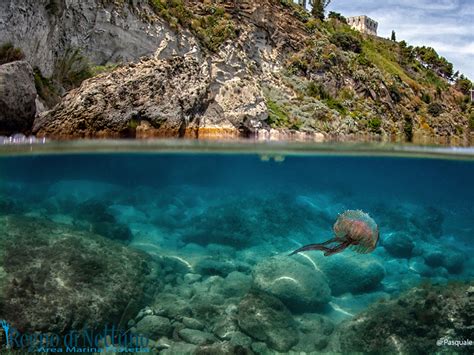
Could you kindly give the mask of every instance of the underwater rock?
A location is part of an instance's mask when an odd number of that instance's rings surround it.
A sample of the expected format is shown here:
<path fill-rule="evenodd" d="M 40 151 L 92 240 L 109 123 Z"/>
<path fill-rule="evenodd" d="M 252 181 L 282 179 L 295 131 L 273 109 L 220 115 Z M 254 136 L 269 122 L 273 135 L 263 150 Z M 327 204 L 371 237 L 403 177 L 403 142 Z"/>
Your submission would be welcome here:
<path fill-rule="evenodd" d="M 224 340 L 231 340 L 233 335 L 236 333 L 240 333 L 240 329 L 238 325 L 237 315 L 238 309 L 237 305 L 231 305 L 226 308 L 225 312 L 217 318 L 214 323 L 212 328 L 213 332 L 219 339 Z"/>
<path fill-rule="evenodd" d="M 442 251 L 436 250 L 426 252 L 423 256 L 425 263 L 432 268 L 443 267 L 451 274 L 460 274 L 464 269 L 464 267 L 466 256 L 465 254 L 459 251 L 451 249 L 446 249 Z"/>
<path fill-rule="evenodd" d="M 314 231 L 314 220 L 319 220 L 319 212 L 307 206 L 301 206 L 293 194 L 287 193 L 282 193 L 275 195 L 242 195 L 238 197 L 229 197 L 217 204 L 208 205 L 201 213 L 189 219 L 187 223 L 191 228 L 183 234 L 182 241 L 186 243 L 195 243 L 201 245 L 220 244 L 239 250 L 245 249 L 262 243 L 268 240 L 274 241 L 277 237 L 282 237 L 299 234 L 307 234 Z"/>
<path fill-rule="evenodd" d="M 447 269 L 449 273 L 454 274 L 460 274 L 464 269 L 464 265 L 466 257 L 467 256 L 463 253 L 455 250 L 448 250 L 445 252 L 445 256 L 443 266 Z"/>
<path fill-rule="evenodd" d="M 234 344 L 232 342 L 224 341 L 226 342 L 221 342 L 210 345 L 201 346 L 197 348 L 193 355 L 249 355 L 254 354 L 248 347 L 240 345 Z"/>
<path fill-rule="evenodd" d="M 407 234 L 403 233 L 394 233 L 390 235 L 390 236 L 383 240 L 383 246 L 388 253 L 393 256 L 399 258 L 409 258 L 412 256 L 412 252 L 415 245 L 412 240 Z"/>
<path fill-rule="evenodd" d="M 2 194 L 0 194 L 0 215 L 16 214 L 22 211 L 22 209 L 17 201 L 15 201 L 12 199 Z"/>
<path fill-rule="evenodd" d="M 427 265 L 434 268 L 438 267 L 443 266 L 444 262 L 444 254 L 439 251 L 428 251 L 423 257 L 426 264 Z"/>
<path fill-rule="evenodd" d="M 181 329 L 178 333 L 180 338 L 186 342 L 189 343 L 197 345 L 209 344 L 214 342 L 217 340 L 212 334 L 198 330 L 185 328 L 186 329 Z"/>
<path fill-rule="evenodd" d="M 126 242 L 129 242 L 133 237 L 132 233 L 130 229 L 127 225 L 115 222 L 116 223 L 106 222 L 96 223 L 91 226 L 91 232 L 98 234 L 110 239 Z"/>
<path fill-rule="evenodd" d="M 137 333 L 145 336 L 152 339 L 156 339 L 160 336 L 169 335 L 172 329 L 171 323 L 169 319 L 161 316 L 151 315 L 147 315 L 139 321 L 136 325 L 136 329 Z"/>
<path fill-rule="evenodd" d="M 230 342 L 235 345 L 240 346 L 249 347 L 252 343 L 252 338 L 241 332 L 237 331 L 238 332 L 233 332 L 230 339 Z"/>
<path fill-rule="evenodd" d="M 171 343 L 169 347 L 168 348 L 163 350 L 160 354 L 167 354 L 171 355 L 180 354 L 194 354 L 198 348 L 196 345 L 182 342 L 168 342 Z"/>
<path fill-rule="evenodd" d="M 162 292 L 157 294 L 155 298 L 155 309 L 159 310 L 160 315 L 165 316 L 169 318 L 179 318 L 185 316 L 192 316 L 192 311 L 188 300 L 183 299 L 178 296 L 174 293 L 166 292 Z"/>
<path fill-rule="evenodd" d="M 429 266 L 424 262 L 423 258 L 419 257 L 414 257 L 416 258 L 412 258 L 409 262 L 409 268 L 416 273 L 424 277 L 431 277 L 435 276 L 437 267 Z"/>
<path fill-rule="evenodd" d="M 226 297 L 243 297 L 250 289 L 252 285 L 252 277 L 243 273 L 235 271 L 228 274 L 221 286 L 220 293 Z"/>
<path fill-rule="evenodd" d="M 232 261 L 215 259 L 210 257 L 211 258 L 205 258 L 200 260 L 196 263 L 195 268 L 196 272 L 202 275 L 212 275 L 225 276 L 232 272 L 237 270 L 237 267 Z"/>
<path fill-rule="evenodd" d="M 368 309 L 351 320 L 340 325 L 334 334 L 330 345 L 325 351 L 348 353 L 346 352 L 380 353 L 428 354 L 443 351 L 453 351 L 452 348 L 437 345 L 437 340 L 446 338 L 454 340 L 470 339 L 472 335 L 472 316 L 474 309 L 473 295 L 468 291 L 474 284 L 456 284 L 434 286 L 428 285 L 414 288 L 394 299 L 373 305 Z M 472 353 L 468 347 L 459 347 L 454 350 L 458 353 Z"/>
<path fill-rule="evenodd" d="M 188 317 L 183 317 L 182 320 L 182 322 L 186 328 L 194 329 L 199 330 L 203 330 L 205 326 L 204 325 L 203 323 L 196 319 Z"/>
<path fill-rule="evenodd" d="M 187 284 L 191 284 L 197 282 L 201 280 L 202 276 L 198 274 L 188 273 L 187 272 L 184 276 L 183 281 Z"/>
<path fill-rule="evenodd" d="M 79 204 L 74 210 L 74 215 L 77 225 L 82 225 L 94 233 L 99 234 L 107 238 L 127 242 L 131 240 L 133 236 L 129 227 L 128 226 L 117 221 L 115 217 L 108 211 L 108 206 L 104 201 L 92 199 Z"/>
<path fill-rule="evenodd" d="M 420 231 L 420 235 L 424 236 L 439 237 L 443 234 L 443 223 L 445 218 L 443 212 L 439 209 L 435 207 L 426 207 L 419 213 L 417 213 L 408 220 Z"/>
<path fill-rule="evenodd" d="M 8 275 L 8 282 L 4 287 L 5 298 L 0 307 L 0 314 L 22 332 L 45 331 L 61 334 L 70 330 L 78 330 L 85 326 L 96 327 L 116 323 L 136 312 L 143 302 L 148 287 L 152 287 L 151 277 L 152 263 L 146 254 L 134 251 L 112 241 L 93 234 L 76 230 L 66 226 L 32 218 L 10 216 L 0 220 L 0 247 L 3 252 L 0 258 L 0 264 Z"/>
<path fill-rule="evenodd" d="M 326 348 L 329 342 L 329 337 L 334 331 L 335 327 L 332 321 L 328 318 L 318 314 L 307 313 L 297 318 L 296 319 L 299 325 L 299 329 L 304 336 L 300 336 L 300 341 L 294 348 L 295 351 L 308 352 L 320 351 Z"/>
<path fill-rule="evenodd" d="M 339 254 L 329 257 L 318 257 L 317 264 L 326 276 L 333 295 L 340 295 L 347 292 L 354 293 L 359 293 L 371 291 L 378 288 L 385 275 L 385 271 L 382 265 L 372 257 L 365 255 L 361 256 L 353 254 L 348 254 L 344 255 Z"/>
<path fill-rule="evenodd" d="M 238 307 L 238 324 L 242 331 L 253 338 L 264 342 L 273 349 L 283 352 L 289 351 L 299 340 L 299 336 L 295 322 L 291 314 L 282 302 L 272 296 L 259 292 L 252 292 L 243 298 Z"/>
<path fill-rule="evenodd" d="M 319 309 L 330 301 L 331 293 L 324 275 L 320 271 L 305 264 L 300 263 L 293 258 L 285 256 L 278 256 L 276 257 L 268 258 L 257 264 L 252 274 L 255 287 L 276 297 L 284 303 L 289 308 L 296 311 L 309 311 Z"/>

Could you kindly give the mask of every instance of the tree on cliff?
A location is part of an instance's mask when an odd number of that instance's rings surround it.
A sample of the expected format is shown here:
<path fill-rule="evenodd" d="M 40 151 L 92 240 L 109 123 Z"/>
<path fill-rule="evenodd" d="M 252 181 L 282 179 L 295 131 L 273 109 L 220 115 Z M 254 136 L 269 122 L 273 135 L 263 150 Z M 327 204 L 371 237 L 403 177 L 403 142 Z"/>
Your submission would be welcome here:
<path fill-rule="evenodd" d="M 317 18 L 321 20 L 324 20 L 325 16 L 325 11 L 326 7 L 330 4 L 331 0 L 312 0 L 311 2 L 312 8 L 311 13 L 314 18 Z"/>
<path fill-rule="evenodd" d="M 396 34 L 394 30 L 392 30 L 391 39 L 391 40 L 395 42 L 396 40 Z"/>

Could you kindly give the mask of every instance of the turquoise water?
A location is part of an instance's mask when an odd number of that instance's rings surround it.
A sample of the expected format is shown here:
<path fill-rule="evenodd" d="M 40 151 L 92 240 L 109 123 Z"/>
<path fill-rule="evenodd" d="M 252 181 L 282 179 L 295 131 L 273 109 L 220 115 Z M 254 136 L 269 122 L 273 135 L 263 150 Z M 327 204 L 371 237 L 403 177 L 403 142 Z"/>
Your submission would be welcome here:
<path fill-rule="evenodd" d="M 327 351 L 399 352 L 448 351 L 472 353 L 472 346 L 435 345 L 439 339 L 463 340 L 472 337 L 472 311 L 474 208 L 474 161 L 443 156 L 411 157 L 352 152 L 283 155 L 275 152 L 213 152 L 81 153 L 4 155 L 0 157 L 0 242 L 0 316 L 20 332 L 55 332 L 61 335 L 72 329 L 101 328 L 105 324 L 116 324 L 118 328 L 147 336 L 150 349 L 167 353 L 223 353 L 226 349 L 233 353 L 313 353 Z M 380 239 L 374 251 L 363 255 L 349 249 L 328 257 L 315 250 L 289 256 L 290 252 L 306 244 L 323 242 L 333 237 L 332 227 L 341 212 L 360 209 L 369 214 L 379 226 Z M 382 322 L 375 325 L 366 320 L 372 316 Z M 444 310 L 452 301 L 459 309 Z M 464 305 L 462 297 L 472 300 Z M 4 336 L 0 344 L 7 345 Z"/>

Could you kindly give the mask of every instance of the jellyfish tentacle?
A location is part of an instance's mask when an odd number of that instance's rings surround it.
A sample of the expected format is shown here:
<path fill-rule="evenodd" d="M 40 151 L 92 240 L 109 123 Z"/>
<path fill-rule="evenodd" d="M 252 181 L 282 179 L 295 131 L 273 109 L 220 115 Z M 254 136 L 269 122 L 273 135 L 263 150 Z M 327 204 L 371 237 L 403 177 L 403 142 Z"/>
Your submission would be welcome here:
<path fill-rule="evenodd" d="M 318 250 L 327 252 L 332 250 L 333 249 L 323 246 L 340 240 L 338 238 L 334 238 L 322 243 L 312 244 L 306 245 L 296 250 L 289 254 L 289 256 L 305 251 L 314 250 Z"/>
<path fill-rule="evenodd" d="M 339 245 L 329 250 L 324 253 L 324 256 L 330 256 L 341 252 L 349 246 L 351 245 L 351 243 L 350 241 L 347 241 L 343 242 Z"/>

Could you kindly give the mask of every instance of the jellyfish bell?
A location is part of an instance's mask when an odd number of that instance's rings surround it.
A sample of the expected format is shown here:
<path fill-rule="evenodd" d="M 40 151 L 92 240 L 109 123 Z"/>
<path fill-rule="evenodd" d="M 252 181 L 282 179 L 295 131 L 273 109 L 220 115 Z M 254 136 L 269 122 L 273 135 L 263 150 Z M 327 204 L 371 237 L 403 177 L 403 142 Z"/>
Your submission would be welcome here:
<path fill-rule="evenodd" d="M 363 254 L 372 252 L 375 248 L 379 239 L 379 232 L 378 227 L 374 220 L 366 213 L 360 210 L 348 210 L 340 214 L 333 227 L 334 237 L 326 242 L 315 244 L 310 244 L 296 250 L 289 255 L 292 255 L 303 251 L 314 250 L 324 251 L 324 256 L 329 256 L 341 252 L 349 247 L 355 251 Z"/>

